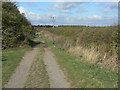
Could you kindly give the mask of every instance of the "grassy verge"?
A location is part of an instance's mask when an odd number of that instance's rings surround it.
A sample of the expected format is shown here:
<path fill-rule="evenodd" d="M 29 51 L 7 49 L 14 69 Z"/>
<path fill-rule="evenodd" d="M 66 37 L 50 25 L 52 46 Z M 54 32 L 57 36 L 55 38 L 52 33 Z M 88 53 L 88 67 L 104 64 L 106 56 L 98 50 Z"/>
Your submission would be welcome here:
<path fill-rule="evenodd" d="M 28 47 L 22 47 L 18 48 L 14 48 L 6 49 L 2 51 L 3 54 L 2 55 L 3 59 L 2 57 L 2 86 L 6 85 L 5 84 L 6 82 L 7 84 L 7 82 L 12 74 L 13 74 L 14 71 L 19 64 L 22 59 L 22 58 L 26 52 L 30 50 L 32 48 Z"/>
<path fill-rule="evenodd" d="M 52 50 L 54 53 L 56 57 L 56 59 L 61 68 L 65 73 L 68 78 L 69 82 L 71 83 L 71 87 L 84 88 L 111 88 L 117 87 L 117 82 L 118 78 L 117 73 L 111 71 L 107 71 L 96 66 L 88 63 L 87 62 L 83 62 L 82 58 L 78 58 L 73 56 L 69 54 L 65 51 L 58 48 L 52 48 Z"/>
<path fill-rule="evenodd" d="M 44 49 L 42 43 L 40 46 L 39 52 L 34 61 L 30 69 L 30 71 L 26 82 L 25 83 L 24 87 L 27 88 L 49 88 L 50 87 L 49 82 L 49 81 L 46 69 L 43 61 Z"/>
<path fill-rule="evenodd" d="M 117 85 L 118 77 L 117 73 L 112 71 L 104 70 L 106 69 L 101 69 L 95 65 L 91 64 L 87 63 L 89 62 L 84 62 L 83 57 L 76 57 L 68 53 L 64 50 L 59 48 L 53 44 L 52 43 L 52 42 L 47 39 L 43 36 L 42 36 L 46 42 L 47 42 L 49 46 L 52 46 L 52 50 L 55 55 L 56 60 L 58 64 L 59 64 L 61 69 L 64 71 L 65 75 L 67 78 L 68 82 L 70 82 L 71 87 L 76 88 L 114 88 L 118 87 Z"/>

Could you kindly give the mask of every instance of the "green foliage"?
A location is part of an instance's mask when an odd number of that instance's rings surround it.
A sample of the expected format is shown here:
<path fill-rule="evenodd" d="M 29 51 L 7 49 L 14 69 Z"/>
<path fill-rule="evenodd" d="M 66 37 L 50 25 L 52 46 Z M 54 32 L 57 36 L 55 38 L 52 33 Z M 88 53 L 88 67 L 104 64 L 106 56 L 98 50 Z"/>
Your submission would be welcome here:
<path fill-rule="evenodd" d="M 120 32 L 117 28 L 117 31 L 116 29 L 112 36 L 112 38 L 113 42 L 112 42 L 115 49 L 117 53 L 118 54 L 119 49 L 118 51 L 119 39 L 120 41 L 119 36 Z"/>
<path fill-rule="evenodd" d="M 2 47 L 5 48 L 16 47 L 20 46 L 23 42 L 24 41 L 29 38 L 33 35 L 34 35 L 34 33 L 33 28 L 31 24 L 24 16 L 25 15 L 20 14 L 20 13 L 17 8 L 16 3 L 7 2 L 3 2 L 2 5 L 2 12 L 3 10 L 2 17 L 2 25 L 3 33 L 2 31 L 3 38 Z"/>
<path fill-rule="evenodd" d="M 57 42 L 56 44 L 60 45 L 60 43 L 65 43 L 66 40 L 68 42 L 69 41 L 70 46 L 75 46 L 79 45 L 83 47 L 87 47 L 90 48 L 91 46 L 95 46 L 97 47 L 97 51 L 98 51 L 104 54 L 104 53 L 109 52 L 112 54 L 113 53 L 113 49 L 114 47 L 117 52 L 118 48 L 118 28 L 117 26 L 101 27 L 95 27 L 79 26 L 73 26 L 75 27 L 69 26 L 60 26 L 62 27 L 57 27 L 53 29 L 54 28 L 44 28 L 44 30 L 50 31 L 52 33 L 59 36 L 64 36 L 64 38 L 62 38 L 62 42 Z"/>

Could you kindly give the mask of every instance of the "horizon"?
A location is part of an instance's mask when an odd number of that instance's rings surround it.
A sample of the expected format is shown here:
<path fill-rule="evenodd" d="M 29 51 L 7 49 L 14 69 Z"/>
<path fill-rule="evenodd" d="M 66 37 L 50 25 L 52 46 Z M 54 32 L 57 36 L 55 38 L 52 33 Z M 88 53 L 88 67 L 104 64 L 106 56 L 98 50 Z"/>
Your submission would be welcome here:
<path fill-rule="evenodd" d="M 108 27 L 119 26 L 120 24 L 115 24 L 106 26 L 104 25 L 99 26 L 101 25 L 98 26 L 97 25 L 95 26 L 94 26 L 90 25 L 92 26 L 86 25 L 78 24 L 80 25 L 76 24 L 60 24 L 58 25 L 54 25 L 55 27 L 64 26 L 78 26 L 91 27 Z M 32 25 L 35 26 L 53 26 L 53 24 L 35 24 L 37 25 Z"/>
<path fill-rule="evenodd" d="M 94 26 L 107 26 L 118 25 L 118 3 L 116 2 L 31 2 L 18 2 L 18 11 L 19 9 L 20 13 L 24 13 L 26 18 L 34 25 L 40 25 L 38 24 L 47 25 L 52 25 L 52 21 L 51 17 L 56 17 L 55 22 L 55 24 L 56 26 L 61 25 L 77 25 Z"/>

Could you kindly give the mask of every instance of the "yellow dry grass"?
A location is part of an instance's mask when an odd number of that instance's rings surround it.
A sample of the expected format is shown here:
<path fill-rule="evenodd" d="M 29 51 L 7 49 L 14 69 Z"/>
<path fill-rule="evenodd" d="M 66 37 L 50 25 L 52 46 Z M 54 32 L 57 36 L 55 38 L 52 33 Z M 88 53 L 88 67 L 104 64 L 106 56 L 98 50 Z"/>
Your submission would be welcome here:
<path fill-rule="evenodd" d="M 90 63 L 94 64 L 98 64 L 101 68 L 105 68 L 110 69 L 117 71 L 118 69 L 118 57 L 116 53 L 114 51 L 114 55 L 110 56 L 106 53 L 103 55 L 103 53 L 100 53 L 99 50 L 97 52 L 96 48 L 98 48 L 93 45 L 89 48 L 82 47 L 79 45 L 72 47 L 74 46 L 71 46 L 70 40 L 66 40 L 68 39 L 63 36 L 59 36 L 51 33 L 47 31 L 45 31 L 43 32 L 46 38 L 47 38 L 53 42 L 57 43 L 59 46 L 60 47 L 65 49 L 67 48 L 69 53 L 71 53 L 73 55 L 78 56 L 82 56 L 84 59 L 85 60 L 89 62 Z"/>
<path fill-rule="evenodd" d="M 117 54 L 115 54 L 111 56 L 108 57 L 107 54 L 103 55 L 101 53 L 97 52 L 95 48 L 94 47 L 88 48 L 84 48 L 80 46 L 76 46 L 74 47 L 70 47 L 68 50 L 68 52 L 74 55 L 78 56 L 82 56 L 84 59 L 85 60 L 89 62 L 90 63 L 94 64 L 98 64 L 101 68 L 105 68 L 115 70 L 117 71 L 118 69 L 118 64 L 117 61 L 118 63 L 117 59 L 118 61 Z"/>

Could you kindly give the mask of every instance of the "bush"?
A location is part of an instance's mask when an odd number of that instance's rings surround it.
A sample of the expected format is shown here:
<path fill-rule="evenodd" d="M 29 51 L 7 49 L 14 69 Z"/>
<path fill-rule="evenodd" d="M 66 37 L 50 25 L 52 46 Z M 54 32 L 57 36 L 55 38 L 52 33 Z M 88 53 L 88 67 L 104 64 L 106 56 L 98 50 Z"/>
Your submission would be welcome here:
<path fill-rule="evenodd" d="M 3 30 L 2 34 L 3 38 L 2 46 L 4 49 L 7 48 L 17 47 L 21 45 L 23 41 L 29 38 L 34 35 L 33 27 L 32 26 L 30 22 L 25 18 L 23 14 L 20 14 L 20 13 L 17 8 L 16 3 L 7 2 L 3 2 L 2 5 L 2 12 L 3 10 L 2 17 L 2 27 L 3 25 L 2 30 Z"/>

